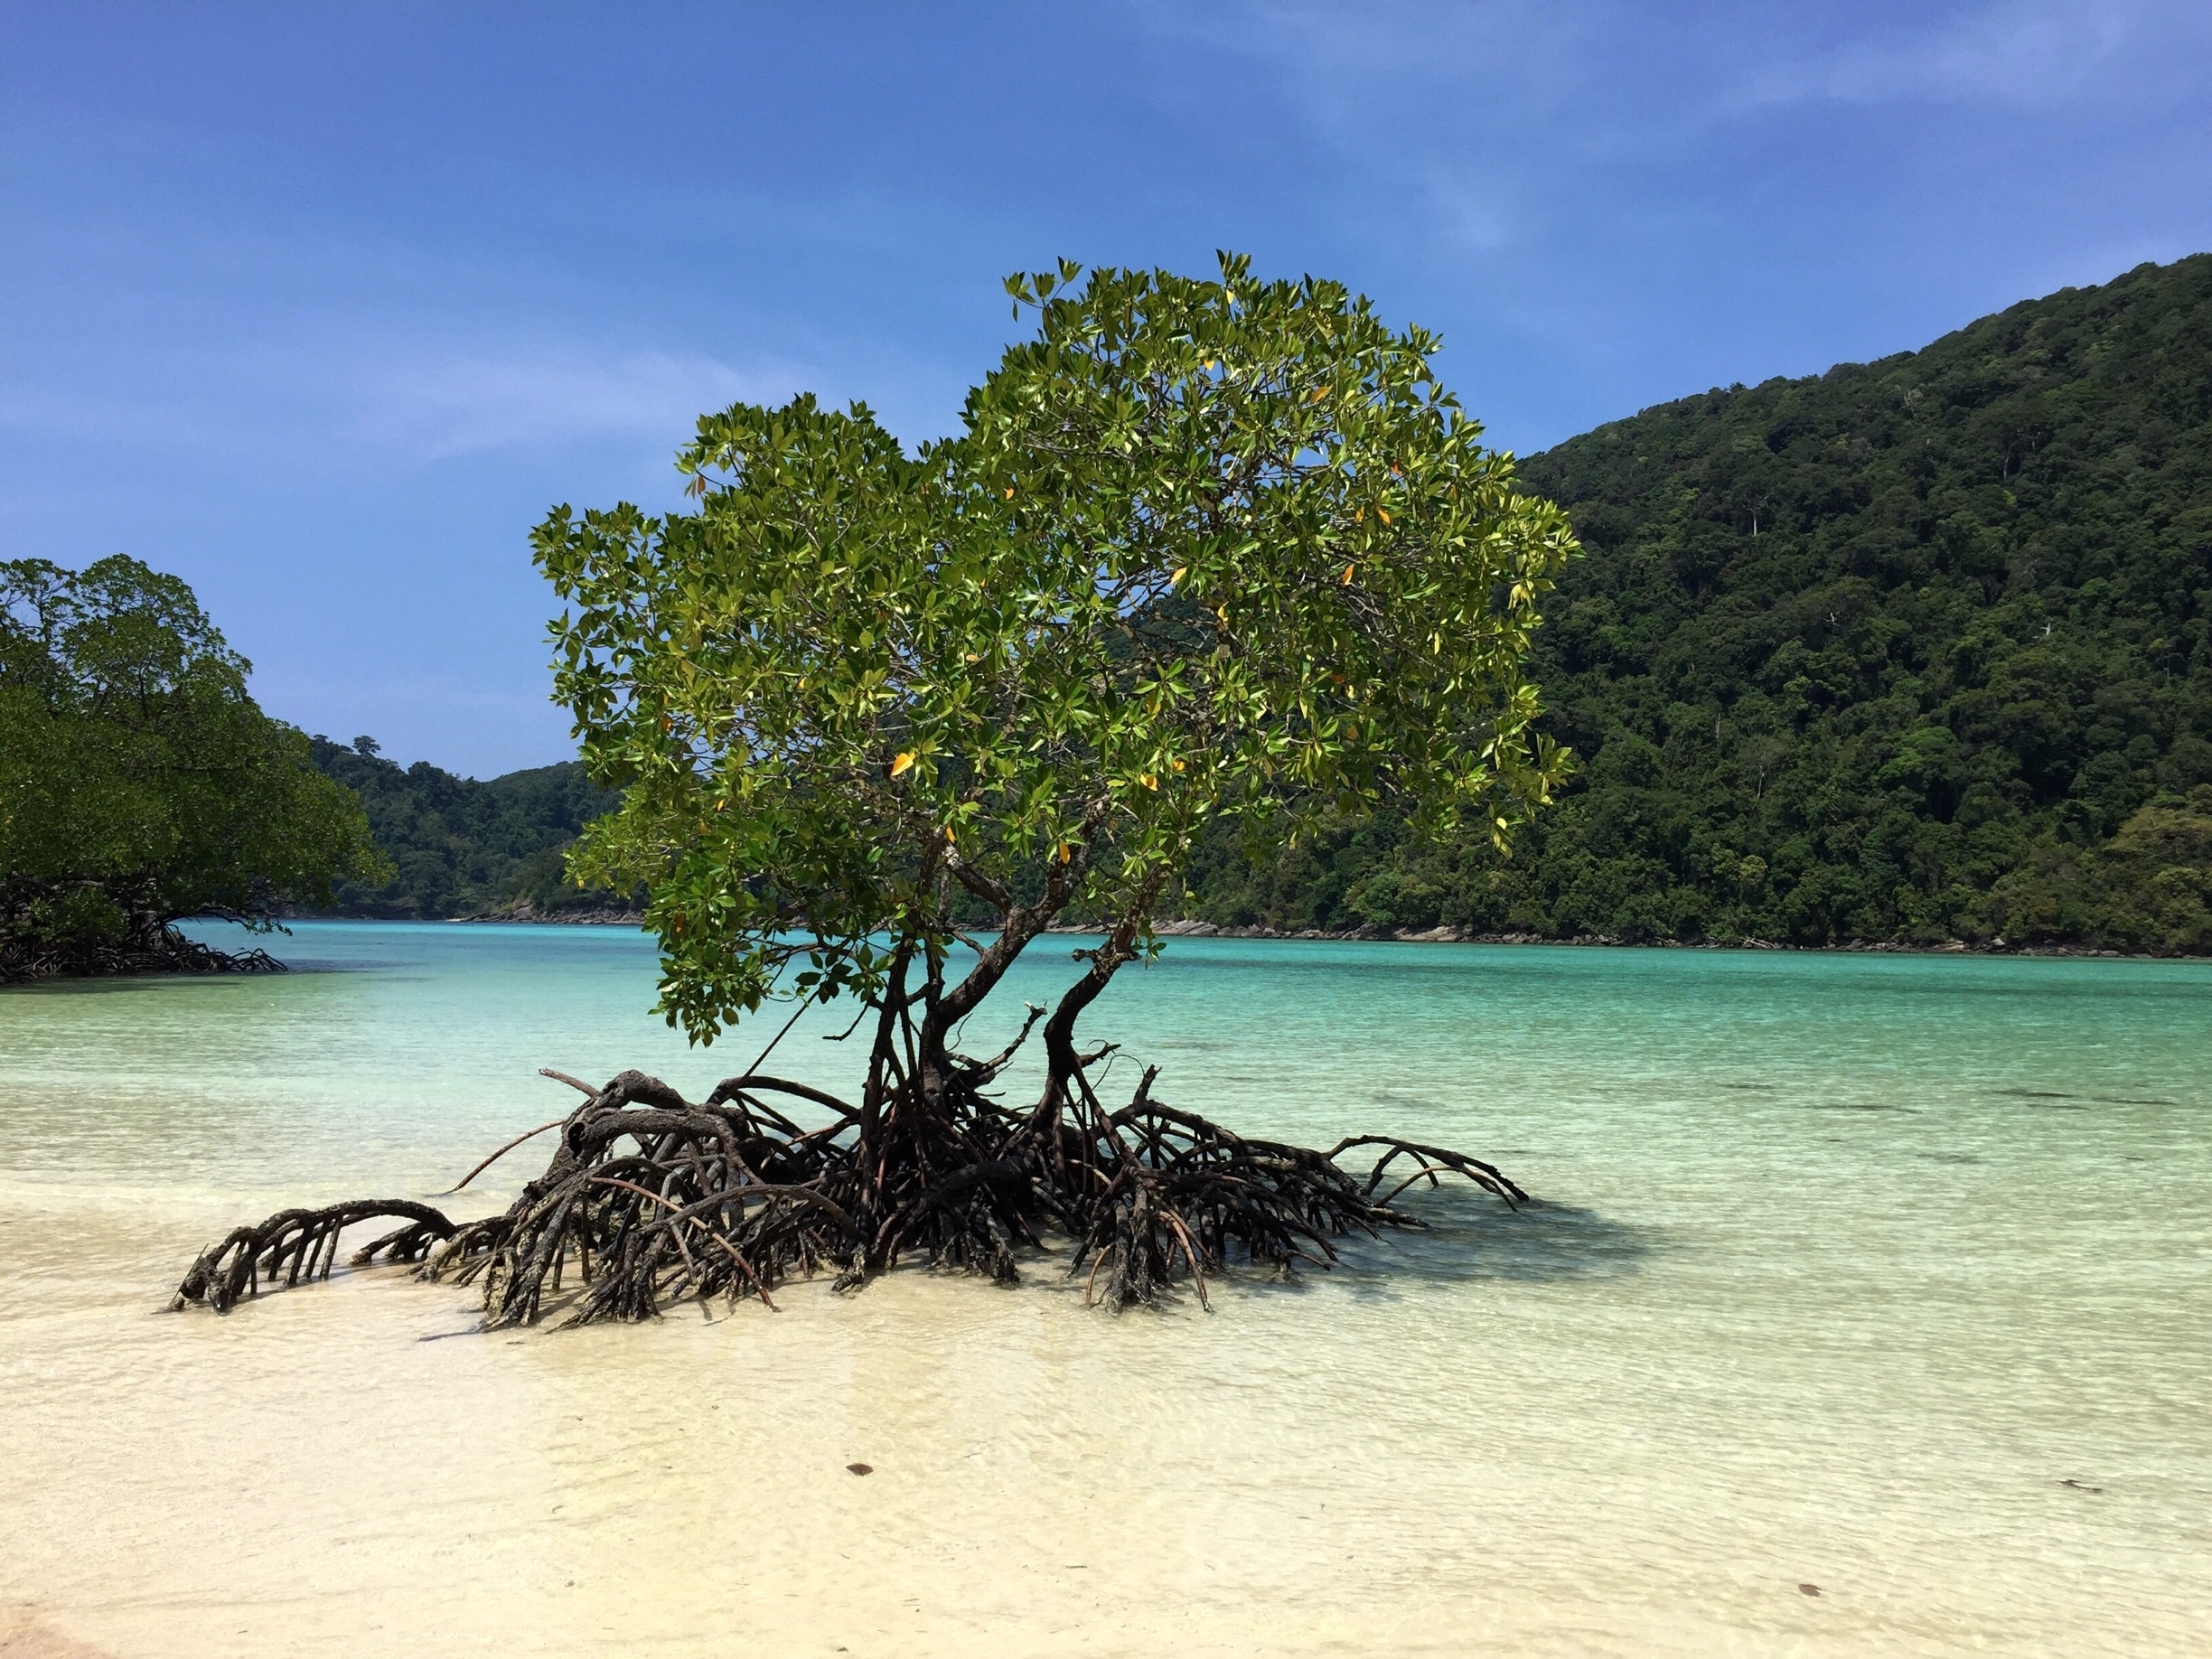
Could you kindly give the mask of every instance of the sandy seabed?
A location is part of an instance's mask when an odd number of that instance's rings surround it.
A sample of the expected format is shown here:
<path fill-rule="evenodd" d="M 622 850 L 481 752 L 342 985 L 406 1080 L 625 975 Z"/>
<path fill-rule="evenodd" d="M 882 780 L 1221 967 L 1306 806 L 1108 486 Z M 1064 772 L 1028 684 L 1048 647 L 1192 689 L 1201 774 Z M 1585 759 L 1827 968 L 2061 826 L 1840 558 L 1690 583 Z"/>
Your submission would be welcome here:
<path fill-rule="evenodd" d="M 2212 971 L 2201 966 L 1181 942 L 1100 1024 L 1168 1065 L 1169 1099 L 1313 1143 L 1365 1123 L 1491 1155 L 1544 1201 L 1523 1214 L 1436 1195 L 1438 1227 L 1288 1289 L 1237 1281 L 1159 1315 L 1105 1316 L 1044 1262 L 1016 1289 L 909 1271 L 843 1299 L 817 1280 L 757 1303 L 630 1326 L 483 1334 L 473 1293 L 377 1269 L 212 1314 L 161 1310 L 199 1246 L 284 1204 L 432 1191 L 567 1100 L 530 1066 L 647 1064 L 696 1092 L 717 1073 L 646 1017 L 651 951 L 604 930 L 330 927 L 298 936 L 349 971 L 0 997 L 0 1654 L 11 1659 L 473 1655 L 2207 1654 L 2212 1636 Z M 501 1208 L 536 1163 L 496 1167 L 455 1214 Z M 832 1085 L 836 1045 L 793 1042 Z"/>
<path fill-rule="evenodd" d="M 1390 1458 L 1376 1441 L 1419 1436 L 1408 1395 L 1257 1352 L 1251 1305 L 1211 1318 L 1186 1313 L 1103 1335 L 1069 1291 L 905 1276 L 848 1300 L 807 1285 L 710 1321 L 688 1309 L 652 1327 L 482 1335 L 468 1295 L 375 1271 L 248 1306 L 229 1317 L 157 1315 L 117 1297 L 9 1325 L 5 1588 L 18 1627 L 0 1652 L 135 1655 L 457 1653 L 1095 1654 L 1461 1651 L 1491 1640 L 1583 1652 L 1605 1631 L 1706 1652 L 1729 1633 L 1561 1561 L 1536 1579 L 1479 1559 L 1506 1525 L 1529 1547 L 1546 1525 L 1498 1451 L 1437 1445 L 1435 1467 Z M 1765 1635 L 1820 1638 L 1857 1624 L 1840 1600 L 1813 1607 L 1748 1560 L 1706 1591 L 1766 1606 Z"/>
<path fill-rule="evenodd" d="M 1569 1654 L 2054 1651 L 2093 1604 L 2089 1584 L 2021 1579 L 2007 1530 L 2095 1521 L 2095 1494 L 2047 1486 L 2028 1515 L 1987 1514 L 1984 1538 L 1964 1537 L 1948 1504 L 1917 1502 L 1907 1471 L 1749 1430 L 1714 1467 L 1682 1467 L 1629 1410 L 1608 1421 L 1601 1392 L 1563 1384 L 1549 1415 L 1527 1411 L 1532 1380 L 1411 1341 L 1403 1374 L 1369 1378 L 1419 1300 L 1232 1288 L 1220 1312 L 1107 1320 L 1047 1275 L 1017 1290 L 911 1273 L 841 1299 L 818 1282 L 710 1319 L 689 1308 L 651 1326 L 483 1335 L 470 1295 L 377 1270 L 249 1304 L 229 1317 L 153 1313 L 143 1296 L 44 1294 L 5 1326 L 0 1652 L 10 1659 L 421 1654 Z M 2127 1635 L 2146 1650 L 2189 1651 L 2189 1607 L 2131 1605 Z M 1350 1329 L 1318 1347 L 1308 1320 L 1319 1297 Z M 1461 1391 L 1501 1395 L 1490 1434 Z"/>

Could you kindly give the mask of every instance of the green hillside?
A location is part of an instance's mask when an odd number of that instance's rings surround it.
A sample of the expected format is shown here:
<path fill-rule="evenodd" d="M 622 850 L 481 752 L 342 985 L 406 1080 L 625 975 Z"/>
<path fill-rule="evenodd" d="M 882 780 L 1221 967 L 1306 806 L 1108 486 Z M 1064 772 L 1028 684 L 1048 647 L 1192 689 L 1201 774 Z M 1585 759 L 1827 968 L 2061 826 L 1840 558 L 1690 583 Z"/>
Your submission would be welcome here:
<path fill-rule="evenodd" d="M 1502 863 L 1486 844 L 1416 845 L 1392 819 L 1349 827 L 1255 872 L 1226 840 L 1206 850 L 1181 902 L 1190 919 L 1289 930 L 1433 929 L 1627 940 L 2065 943 L 2135 950 L 2212 951 L 2212 255 L 2013 306 L 1913 353 L 1660 405 L 1523 462 L 1528 482 L 1568 506 L 1587 549 L 1553 596 L 1537 649 L 1550 728 L 1580 755 L 1579 772 L 1559 803 Z M 316 739 L 317 764 L 362 792 L 377 842 L 400 871 L 386 889 L 341 893 L 347 914 L 399 916 L 577 912 L 612 902 L 559 886 L 559 849 L 610 801 L 571 763 L 478 783 Z"/>
<path fill-rule="evenodd" d="M 397 868 L 395 879 L 379 889 L 342 883 L 335 914 L 398 919 L 426 919 L 502 913 L 558 917 L 620 904 L 613 895 L 578 892 L 561 882 L 561 854 L 587 820 L 613 805 L 614 797 L 592 786 L 576 762 L 520 771 L 484 782 L 459 777 L 421 761 L 404 768 L 377 754 L 374 741 L 363 737 L 349 747 L 319 736 L 312 739 L 313 758 L 321 771 L 356 790 L 363 801 L 375 843 Z"/>
<path fill-rule="evenodd" d="M 2013 306 L 1911 354 L 1682 399 L 1597 429 L 1523 463 L 1527 481 L 1568 506 L 1587 549 L 1551 601 L 1538 663 L 1553 731 L 1580 754 L 1583 770 L 1558 807 L 1502 866 L 1486 847 L 1415 847 L 1388 820 L 1345 832 L 1255 876 L 1222 848 L 1195 878 L 1185 908 L 1195 918 L 1286 927 L 1432 927 L 1626 939 L 2067 942 L 2169 951 L 2212 947 L 2212 255 Z"/>

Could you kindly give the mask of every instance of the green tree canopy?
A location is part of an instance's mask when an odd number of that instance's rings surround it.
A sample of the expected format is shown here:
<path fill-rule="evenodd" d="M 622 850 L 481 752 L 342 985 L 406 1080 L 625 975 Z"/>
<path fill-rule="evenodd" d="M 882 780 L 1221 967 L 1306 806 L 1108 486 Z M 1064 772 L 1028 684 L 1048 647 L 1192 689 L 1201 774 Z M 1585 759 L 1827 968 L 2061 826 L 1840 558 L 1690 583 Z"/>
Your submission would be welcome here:
<path fill-rule="evenodd" d="M 857 1102 L 753 1069 L 697 1101 L 633 1071 L 585 1091 L 544 1171 L 505 1214 L 461 1226 L 410 1201 L 367 1200 L 242 1227 L 193 1264 L 178 1297 L 224 1308 L 285 1264 L 325 1260 L 338 1231 L 377 1213 L 407 1223 L 378 1246 L 483 1287 L 490 1324 L 530 1323 L 574 1271 L 576 1319 L 647 1317 L 670 1296 L 757 1295 L 827 1261 L 852 1289 L 908 1254 L 1011 1281 L 1016 1253 L 1056 1229 L 1116 1308 L 1242 1260 L 1282 1271 L 1333 1257 L 1332 1236 L 1421 1224 L 1398 1195 L 1448 1171 L 1510 1202 L 1522 1195 L 1501 1172 L 1462 1153 L 1380 1136 L 1354 1136 L 1326 1152 L 1237 1135 L 1155 1097 L 1148 1070 L 1126 1107 L 1104 1105 L 1073 1026 L 1119 967 L 1150 948 L 1152 911 L 1209 824 L 1230 823 L 1256 848 L 1387 799 L 1441 828 L 1471 816 L 1501 842 L 1562 775 L 1564 755 L 1530 733 L 1538 701 L 1521 668 L 1542 597 L 1575 547 L 1561 513 L 1525 493 L 1430 371 L 1431 336 L 1388 329 L 1339 286 L 1260 282 L 1227 258 L 1218 280 L 1066 267 L 1008 285 L 1039 325 L 969 398 L 962 431 L 911 455 L 862 408 L 737 407 L 705 419 L 680 461 L 698 505 L 669 514 L 557 510 L 535 534 L 536 555 L 567 608 L 555 625 L 557 695 L 573 709 L 587 772 L 623 801 L 586 830 L 571 872 L 619 891 L 643 886 L 662 951 L 662 1010 L 702 1043 L 773 998 L 856 998 L 873 1037 Z M 1071 986 L 990 1060 L 955 1053 L 953 1036 L 1041 931 L 1064 918 L 1103 928 Z M 1011 1107 L 988 1089 L 1042 1017 L 1046 1080 L 1034 1105 Z M 1360 1148 L 1364 1180 L 1336 1162 Z"/>
<path fill-rule="evenodd" d="M 702 1041 L 782 990 L 876 994 L 912 970 L 926 980 L 932 1036 L 971 1009 L 1034 935 L 1062 915 L 1095 919 L 1111 935 L 1085 979 L 1091 990 L 1148 941 L 1151 909 L 1207 824 L 1230 819 L 1255 848 L 1294 836 L 1318 815 L 1395 800 L 1439 828 L 1471 815 L 1500 840 L 1561 777 L 1561 755 L 1529 730 L 1538 702 L 1522 668 L 1540 600 L 1575 547 L 1562 514 L 1527 493 L 1431 371 L 1432 335 L 1391 330 L 1336 284 L 1254 281 L 1242 260 L 1224 259 L 1219 280 L 1067 267 L 1008 285 L 1039 325 L 969 398 L 961 433 L 910 455 L 862 408 L 736 407 L 705 420 L 680 460 L 698 505 L 686 513 L 558 511 L 535 533 L 536 556 L 569 608 L 557 623 L 557 698 L 571 706 L 594 777 L 625 789 L 623 808 L 588 830 L 574 867 L 609 887 L 646 885 L 664 956 L 663 1008 Z M 961 985 L 943 983 L 949 950 L 978 921 L 996 933 Z"/>
<path fill-rule="evenodd" d="M 266 930 L 285 904 L 327 903 L 336 876 L 374 877 L 381 869 L 357 801 L 311 766 L 305 736 L 263 714 L 245 689 L 248 665 L 227 646 L 184 583 L 119 555 L 73 574 L 42 559 L 0 562 L 0 976 L 211 964 L 212 956 L 183 942 L 172 924 L 186 916 L 220 916 Z"/>

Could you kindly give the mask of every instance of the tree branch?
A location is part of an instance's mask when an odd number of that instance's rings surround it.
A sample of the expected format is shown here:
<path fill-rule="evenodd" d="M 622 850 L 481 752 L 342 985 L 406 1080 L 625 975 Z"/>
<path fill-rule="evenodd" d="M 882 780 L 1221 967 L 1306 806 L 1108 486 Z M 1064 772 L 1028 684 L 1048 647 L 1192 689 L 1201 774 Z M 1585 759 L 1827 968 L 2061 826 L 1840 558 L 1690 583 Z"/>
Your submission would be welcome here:
<path fill-rule="evenodd" d="M 1048 1059 L 1056 1076 L 1071 1076 L 1079 1068 L 1072 1040 L 1073 1027 L 1083 1011 L 1101 993 L 1120 966 L 1134 957 L 1137 933 L 1148 920 L 1170 872 L 1170 866 L 1163 861 L 1145 877 L 1104 943 L 1090 954 L 1090 965 L 1084 975 L 1063 995 L 1045 1029 Z"/>
<path fill-rule="evenodd" d="M 1111 806 L 1111 797 L 1102 793 L 1086 809 L 1067 862 L 1049 865 L 1045 892 L 1033 904 L 1012 905 L 1007 910 L 1004 926 L 992 944 L 980 953 L 971 970 L 931 1008 L 924 1021 L 923 1047 L 925 1057 L 942 1055 L 946 1035 L 989 994 L 1029 942 L 1065 908 L 1090 867 L 1093 841 Z"/>

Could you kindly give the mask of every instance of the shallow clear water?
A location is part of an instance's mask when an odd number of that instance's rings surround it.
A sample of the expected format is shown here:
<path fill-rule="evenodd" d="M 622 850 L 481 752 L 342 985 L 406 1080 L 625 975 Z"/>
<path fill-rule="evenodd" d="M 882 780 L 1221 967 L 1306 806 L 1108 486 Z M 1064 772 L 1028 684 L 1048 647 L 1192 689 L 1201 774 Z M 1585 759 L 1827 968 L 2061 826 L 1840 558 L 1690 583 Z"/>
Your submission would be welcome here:
<path fill-rule="evenodd" d="M 1541 1199 L 1530 1211 L 1431 1196 L 1431 1233 L 1352 1251 L 1345 1269 L 1292 1288 L 1233 1283 L 1211 1313 L 1105 1317 L 1044 1267 L 1017 1290 L 907 1273 L 845 1301 L 815 1286 L 710 1319 L 689 1309 L 651 1327 L 479 1337 L 470 1294 L 366 1272 L 214 1317 L 152 1312 L 200 1243 L 285 1203 L 443 1188 L 499 1141 L 568 1108 L 540 1064 L 597 1078 L 636 1064 L 695 1093 L 750 1061 L 764 1036 L 693 1052 L 652 1017 L 650 944 L 617 930 L 301 925 L 285 978 L 33 989 L 0 994 L 0 1650 L 82 1654 L 804 1653 L 2207 1651 L 2212 1618 L 2212 965 L 1179 940 L 1150 970 L 1127 973 L 1085 1024 L 1163 1069 L 1157 1092 L 1243 1127 L 1322 1142 L 1372 1126 L 1492 1156 Z M 860 1056 L 819 1038 L 827 1023 L 788 1037 L 774 1069 L 844 1090 Z M 1064 941 L 1036 949 L 975 1052 L 1068 975 Z M 525 1153 L 497 1167 L 468 1214 L 501 1205 L 534 1165 Z"/>

